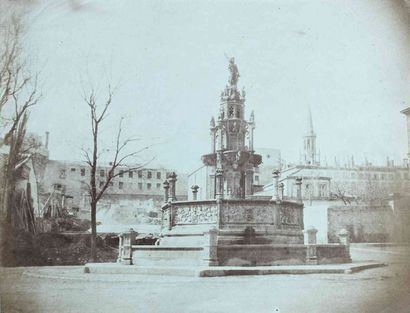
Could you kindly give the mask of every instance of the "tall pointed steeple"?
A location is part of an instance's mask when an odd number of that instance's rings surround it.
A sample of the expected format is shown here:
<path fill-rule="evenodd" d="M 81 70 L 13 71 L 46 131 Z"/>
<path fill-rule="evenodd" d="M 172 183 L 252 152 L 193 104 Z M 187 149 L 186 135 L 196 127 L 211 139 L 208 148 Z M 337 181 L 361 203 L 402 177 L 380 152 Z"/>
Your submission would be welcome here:
<path fill-rule="evenodd" d="M 312 118 L 311 109 L 309 105 L 308 108 L 308 115 L 307 126 L 308 126 L 307 130 L 307 134 L 305 135 L 315 135 L 313 127 L 313 122 Z"/>
<path fill-rule="evenodd" d="M 304 143 L 304 161 L 305 165 L 319 165 L 320 161 L 318 158 L 316 151 L 316 135 L 313 128 L 313 122 L 311 110 L 309 105 L 308 109 L 307 124 L 307 130 L 306 134 L 303 139 Z"/>

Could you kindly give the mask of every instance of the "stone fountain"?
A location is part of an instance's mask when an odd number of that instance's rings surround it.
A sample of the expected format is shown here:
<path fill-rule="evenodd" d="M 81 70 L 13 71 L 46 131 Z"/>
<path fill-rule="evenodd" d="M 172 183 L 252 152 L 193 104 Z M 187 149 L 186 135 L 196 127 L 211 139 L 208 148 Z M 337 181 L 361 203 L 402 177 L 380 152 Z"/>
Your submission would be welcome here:
<path fill-rule="evenodd" d="M 210 125 L 212 147 L 210 153 L 202 156 L 202 162 L 209 170 L 206 179 L 209 199 L 197 199 L 198 189 L 206 186 L 192 186 L 193 201 L 178 201 L 175 195 L 177 175 L 172 172 L 164 183 L 164 204 L 162 209 L 161 237 L 156 246 L 141 246 L 135 245 L 136 232 L 121 233 L 118 262 L 125 264 L 145 265 L 190 266 L 244 266 L 339 263 L 350 262 L 349 247 L 346 234 L 342 235 L 341 244 L 325 245 L 317 245 L 314 228 L 308 231 L 308 243 L 304 245 L 303 204 L 301 198 L 301 179 L 297 179 L 298 201 L 284 201 L 278 189 L 279 171 L 273 171 L 274 191 L 270 200 L 261 200 L 253 197 L 254 171 L 262 161 L 262 157 L 254 152 L 253 142 L 255 123 L 254 112 L 250 114 L 249 121 L 245 120 L 245 90 L 238 91 L 237 84 L 240 74 L 233 58 L 229 62 L 230 75 L 227 84 L 220 97 L 219 115 L 216 121 L 212 117 Z"/>

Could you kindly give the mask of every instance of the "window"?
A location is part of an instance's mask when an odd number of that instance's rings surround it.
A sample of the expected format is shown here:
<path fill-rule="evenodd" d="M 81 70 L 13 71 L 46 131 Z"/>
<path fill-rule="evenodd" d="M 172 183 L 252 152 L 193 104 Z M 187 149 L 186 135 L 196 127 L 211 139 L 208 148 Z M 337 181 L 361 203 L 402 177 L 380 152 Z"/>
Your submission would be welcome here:
<path fill-rule="evenodd" d="M 234 115 L 234 109 L 231 105 L 228 110 L 228 117 L 233 117 Z"/>
<path fill-rule="evenodd" d="M 156 186 L 157 189 L 160 189 L 161 188 L 161 184 L 159 183 L 157 183 Z"/>
<path fill-rule="evenodd" d="M 120 170 L 119 175 L 119 177 L 123 177 L 124 171 L 122 170 Z"/>
<path fill-rule="evenodd" d="M 100 180 L 99 185 L 100 188 L 103 187 L 104 183 L 105 182 L 101 181 Z"/>
<path fill-rule="evenodd" d="M 138 171 L 138 178 L 142 178 L 142 171 Z"/>
<path fill-rule="evenodd" d="M 105 175 L 105 174 L 104 170 L 100 170 L 100 177 L 104 177 Z"/>
<path fill-rule="evenodd" d="M 71 171 L 74 172 L 76 171 L 76 168 L 71 168 Z"/>
<path fill-rule="evenodd" d="M 236 115 L 237 118 L 240 118 L 240 110 L 241 109 L 237 108 Z"/>
<path fill-rule="evenodd" d="M 151 183 L 147 183 L 147 189 L 150 190 L 151 188 Z"/>
<path fill-rule="evenodd" d="M 131 170 L 129 173 L 128 171 L 129 177 L 129 178 L 133 178 L 133 173 Z"/>
<path fill-rule="evenodd" d="M 259 183 L 259 176 L 257 175 L 255 175 L 255 181 Z"/>
<path fill-rule="evenodd" d="M 161 179 L 161 172 L 157 172 L 156 177 L 157 175 L 157 179 Z"/>
<path fill-rule="evenodd" d="M 122 183 L 124 182 L 119 182 L 119 189 L 123 189 L 124 184 Z"/>
<path fill-rule="evenodd" d="M 109 184 L 110 187 L 111 185 L 111 187 L 115 184 L 111 181 Z"/>
<path fill-rule="evenodd" d="M 148 179 L 152 178 L 152 172 L 150 171 L 147 172 L 147 177 Z"/>
<path fill-rule="evenodd" d="M 60 171 L 60 175 L 58 176 L 62 179 L 65 179 L 66 177 L 66 170 L 65 169 L 61 169 Z"/>
<path fill-rule="evenodd" d="M 353 171 L 351 174 L 351 178 L 353 178 L 354 179 L 356 175 L 355 174 Z"/>
<path fill-rule="evenodd" d="M 143 184 L 142 183 L 138 183 L 138 189 L 141 190 L 142 190 L 143 186 Z"/>
<path fill-rule="evenodd" d="M 83 168 L 82 167 L 80 171 L 81 175 L 81 176 L 85 176 L 85 169 Z"/>

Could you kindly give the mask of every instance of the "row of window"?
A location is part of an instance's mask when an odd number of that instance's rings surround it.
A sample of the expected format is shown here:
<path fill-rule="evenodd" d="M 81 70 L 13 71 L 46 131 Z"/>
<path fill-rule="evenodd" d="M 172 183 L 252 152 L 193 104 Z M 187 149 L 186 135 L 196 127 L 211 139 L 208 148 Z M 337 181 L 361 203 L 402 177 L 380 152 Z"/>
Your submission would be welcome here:
<path fill-rule="evenodd" d="M 162 178 L 162 174 L 161 172 L 157 172 L 147 171 L 145 176 L 149 179 L 153 178 L 153 174 L 157 174 L 156 175 L 157 180 Z M 130 171 L 128 172 L 120 169 L 118 177 L 124 177 L 127 173 L 129 178 L 133 178 L 135 173 L 134 171 Z M 100 170 L 99 171 L 99 176 L 101 177 L 105 177 L 106 172 L 107 171 L 102 169 Z M 85 167 L 80 169 L 80 173 L 81 177 L 86 175 L 86 171 Z M 138 178 L 142 178 L 144 176 L 142 170 L 138 170 L 136 174 L 137 174 Z M 77 168 L 71 168 L 71 172 L 75 172 Z M 66 174 L 64 169 L 59 172 Z"/>
<path fill-rule="evenodd" d="M 148 190 L 152 190 L 153 185 L 151 183 L 147 183 L 146 185 L 146 189 Z M 124 183 L 120 181 L 119 183 L 118 181 L 118 189 L 124 189 Z M 138 183 L 138 190 L 143 190 L 144 184 L 142 183 Z M 100 188 L 104 186 L 105 182 L 100 180 L 99 185 Z M 156 189 L 161 189 L 161 183 L 158 183 L 155 185 Z M 115 182 L 110 182 L 109 185 L 110 187 L 114 187 Z"/>

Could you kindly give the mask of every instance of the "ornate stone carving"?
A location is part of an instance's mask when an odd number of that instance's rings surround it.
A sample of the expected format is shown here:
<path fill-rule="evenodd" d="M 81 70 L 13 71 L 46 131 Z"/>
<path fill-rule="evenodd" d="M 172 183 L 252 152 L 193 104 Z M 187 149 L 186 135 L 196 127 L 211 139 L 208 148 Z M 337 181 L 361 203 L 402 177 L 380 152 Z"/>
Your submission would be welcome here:
<path fill-rule="evenodd" d="M 282 225 L 290 225 L 294 226 L 295 225 L 299 225 L 299 220 L 298 215 L 299 215 L 297 210 L 289 207 L 281 207 L 280 210 L 280 220 Z"/>
<path fill-rule="evenodd" d="M 274 224 L 274 208 L 270 207 L 248 206 L 236 206 L 230 206 L 223 208 L 222 213 L 222 223 L 229 224 L 244 224 L 248 223 L 267 224 Z"/>
<path fill-rule="evenodd" d="M 175 220 L 175 224 L 197 224 L 212 223 L 216 222 L 217 216 L 217 207 L 201 206 L 191 206 L 189 207 L 182 207 L 178 208 L 176 213 Z"/>

